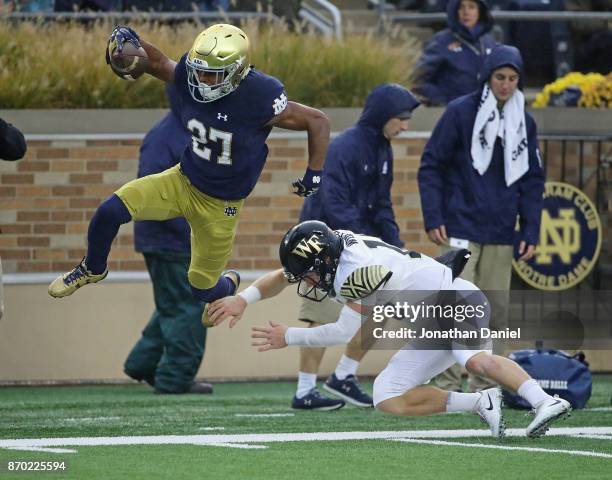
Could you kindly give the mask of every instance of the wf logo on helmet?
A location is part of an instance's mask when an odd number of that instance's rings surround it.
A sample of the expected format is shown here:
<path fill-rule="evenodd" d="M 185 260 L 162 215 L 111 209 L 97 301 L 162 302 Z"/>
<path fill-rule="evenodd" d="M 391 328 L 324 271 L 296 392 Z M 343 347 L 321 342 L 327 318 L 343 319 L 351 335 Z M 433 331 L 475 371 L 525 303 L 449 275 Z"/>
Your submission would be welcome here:
<path fill-rule="evenodd" d="M 315 254 L 315 255 L 321 252 L 324 246 L 320 243 L 319 238 L 315 233 L 307 241 L 305 237 L 297 244 L 292 253 L 307 259 L 309 255 Z"/>
<path fill-rule="evenodd" d="M 563 290 L 571 288 L 584 280 L 596 263 L 600 252 L 602 236 L 600 219 L 596 209 L 592 202 L 582 191 L 571 185 L 559 182 L 547 182 L 545 186 L 544 199 L 538 245 L 534 257 L 528 262 L 514 260 L 513 265 L 518 275 L 529 285 L 542 290 Z M 515 247 L 515 258 L 520 257 Z"/>

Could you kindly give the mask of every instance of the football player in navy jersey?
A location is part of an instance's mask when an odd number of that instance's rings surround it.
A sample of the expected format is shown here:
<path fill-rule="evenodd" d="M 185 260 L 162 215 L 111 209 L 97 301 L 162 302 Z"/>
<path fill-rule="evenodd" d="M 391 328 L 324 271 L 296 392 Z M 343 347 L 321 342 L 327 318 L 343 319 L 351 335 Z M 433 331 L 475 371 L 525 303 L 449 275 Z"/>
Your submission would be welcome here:
<path fill-rule="evenodd" d="M 134 220 L 165 220 L 178 217 L 185 217 L 191 226 L 192 257 L 188 275 L 194 297 L 207 302 L 235 293 L 240 280 L 237 271 L 222 272 L 230 256 L 238 220 L 245 199 L 253 189 L 265 164 L 268 151 L 266 140 L 273 126 L 308 132 L 308 167 L 303 177 L 293 183 L 294 193 L 305 198 L 315 193 L 319 186 L 330 130 L 328 117 L 320 111 L 288 100 L 284 87 L 280 81 L 253 68 L 249 62 L 249 40 L 242 30 L 232 25 L 218 24 L 205 29 L 195 40 L 192 47 L 177 63 L 128 27 L 116 27 L 111 34 L 107 47 L 107 63 L 115 51 L 121 52 L 126 42 L 145 49 L 149 60 L 146 72 L 166 82 L 175 84 L 179 92 L 181 105 L 181 120 L 192 135 L 179 164 L 159 174 L 147 176 L 127 183 L 99 206 L 89 225 L 87 255 L 73 270 L 60 276 L 49 285 L 49 294 L 54 297 L 69 296 L 81 286 L 103 280 L 107 274 L 107 259 L 111 245 L 121 224 Z M 207 323 L 206 308 L 202 320 Z"/>

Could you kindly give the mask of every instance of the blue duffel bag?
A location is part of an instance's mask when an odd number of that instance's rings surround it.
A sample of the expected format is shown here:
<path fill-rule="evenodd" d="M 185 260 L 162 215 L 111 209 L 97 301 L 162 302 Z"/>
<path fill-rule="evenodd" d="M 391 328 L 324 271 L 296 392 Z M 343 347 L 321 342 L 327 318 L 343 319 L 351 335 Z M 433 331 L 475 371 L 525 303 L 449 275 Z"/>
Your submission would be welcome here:
<path fill-rule="evenodd" d="M 570 402 L 574 409 L 584 408 L 591 395 L 592 387 L 592 378 L 584 354 L 580 352 L 572 356 L 562 351 L 561 350 L 523 350 L 512 353 L 509 357 L 521 366 L 531 377 L 535 379 L 546 392 L 551 395 L 556 395 Z M 523 398 L 516 394 L 504 390 L 503 397 L 505 405 L 511 408 L 520 408 L 527 409 L 532 407 Z"/>

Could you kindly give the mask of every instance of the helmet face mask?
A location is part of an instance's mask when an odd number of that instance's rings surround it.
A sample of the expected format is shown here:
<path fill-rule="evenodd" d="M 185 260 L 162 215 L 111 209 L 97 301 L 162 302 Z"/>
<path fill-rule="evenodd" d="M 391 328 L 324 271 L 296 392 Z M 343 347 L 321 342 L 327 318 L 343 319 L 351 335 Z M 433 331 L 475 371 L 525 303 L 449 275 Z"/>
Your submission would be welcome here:
<path fill-rule="evenodd" d="M 319 302 L 328 297 L 333 287 L 334 275 L 330 272 L 326 272 L 325 275 L 321 275 L 320 271 L 323 270 L 319 265 L 315 265 L 310 269 L 302 274 L 296 276 L 285 270 L 284 274 L 289 283 L 298 283 L 297 292 L 300 297 Z"/>
<path fill-rule="evenodd" d="M 314 301 L 320 302 L 329 295 L 334 295 L 333 285 L 342 247 L 342 240 L 324 223 L 316 221 L 308 221 L 297 225 L 288 231 L 281 243 L 279 252 L 285 276 L 290 283 L 298 283 L 298 295 Z"/>
<path fill-rule="evenodd" d="M 186 58 L 187 81 L 190 93 L 196 102 L 205 103 L 212 102 L 233 92 L 249 71 L 249 40 L 242 30 L 231 25 L 219 24 L 210 27 L 202 32 L 196 39 Z"/>

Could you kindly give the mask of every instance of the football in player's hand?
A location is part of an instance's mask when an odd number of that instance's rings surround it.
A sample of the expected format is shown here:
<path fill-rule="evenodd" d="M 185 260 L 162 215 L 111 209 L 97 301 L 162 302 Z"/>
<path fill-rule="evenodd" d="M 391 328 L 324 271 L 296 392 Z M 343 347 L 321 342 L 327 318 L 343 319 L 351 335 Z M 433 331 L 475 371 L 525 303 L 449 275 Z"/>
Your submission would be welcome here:
<path fill-rule="evenodd" d="M 117 50 L 116 45 L 112 44 L 108 47 L 112 49 L 109 53 L 110 57 L 110 65 L 113 72 L 121 78 L 125 80 L 135 80 L 144 74 L 148 65 L 149 60 L 146 51 L 141 47 L 137 47 L 128 41 L 123 44 L 122 52 Z"/>

